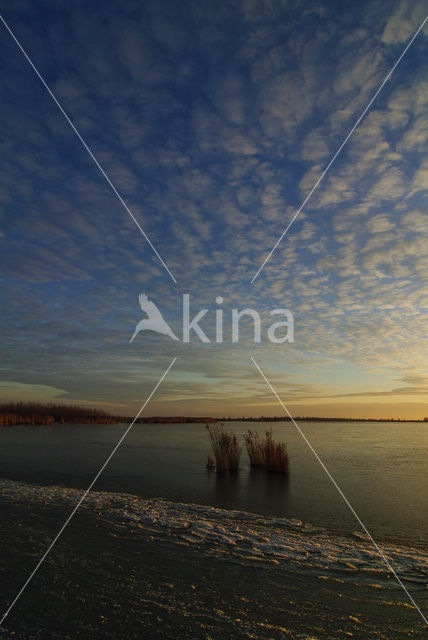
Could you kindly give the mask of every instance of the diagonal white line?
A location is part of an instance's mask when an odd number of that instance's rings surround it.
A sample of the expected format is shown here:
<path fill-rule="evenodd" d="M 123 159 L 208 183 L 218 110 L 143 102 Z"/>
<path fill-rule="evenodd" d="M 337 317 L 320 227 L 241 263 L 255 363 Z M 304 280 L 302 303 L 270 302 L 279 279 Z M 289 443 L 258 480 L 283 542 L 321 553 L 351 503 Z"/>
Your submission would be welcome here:
<path fill-rule="evenodd" d="M 350 131 L 326 167 L 305 199 L 302 203 L 262 264 L 251 280 L 252 285 L 266 264 L 269 260 L 280 243 L 296 219 L 300 214 L 303 208 L 309 200 L 316 189 L 321 182 L 355 130 L 358 126 L 373 103 L 410 47 L 417 36 L 424 26 L 428 19 L 428 15 L 423 21 L 408 43 L 404 50 L 399 57 L 377 90 L 364 110 L 359 117 Z"/>
<path fill-rule="evenodd" d="M 267 378 L 255 360 L 253 356 L 250 357 L 252 361 L 258 370 L 268 386 L 300 434 L 335 487 L 358 522 L 374 546 L 384 562 L 406 594 L 409 599 L 419 613 L 426 625 L 428 625 L 428 621 L 423 613 L 397 574 L 382 550 L 375 541 L 365 525 L 360 518 L 354 508 L 345 495 L 330 472 L 309 441 L 304 433 L 296 422 Z"/>
<path fill-rule="evenodd" d="M 0 13 L 0 19 L 25 57 L 28 62 L 51 97 L 72 129 L 75 133 L 85 149 L 92 159 L 120 202 L 136 225 L 143 236 L 175 284 L 178 283 L 156 249 L 147 235 L 141 226 L 104 170 L 89 147 L 86 143 L 77 129 L 38 70 L 10 28 Z"/>
<path fill-rule="evenodd" d="M 125 431 L 107 458 L 78 502 L 60 529 L 29 576 L 0 620 L 0 627 L 15 605 L 30 582 L 48 555 L 73 517 L 104 470 L 119 447 L 154 394 L 176 361 L 177 357 L 174 358 L 155 386 L 138 412 L 134 419 Z"/>

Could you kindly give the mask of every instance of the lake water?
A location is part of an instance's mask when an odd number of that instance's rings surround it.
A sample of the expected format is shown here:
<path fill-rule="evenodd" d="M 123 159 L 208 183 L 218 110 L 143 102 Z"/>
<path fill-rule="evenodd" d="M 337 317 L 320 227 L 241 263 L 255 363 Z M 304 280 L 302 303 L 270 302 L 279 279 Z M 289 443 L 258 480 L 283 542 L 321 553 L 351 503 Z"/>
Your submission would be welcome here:
<path fill-rule="evenodd" d="M 226 423 L 226 429 L 236 433 L 242 441 L 241 472 L 224 475 L 205 469 L 207 454 L 210 450 L 207 430 L 203 424 L 135 425 L 94 488 L 146 497 L 155 497 L 291 518 L 341 531 L 356 531 L 360 527 L 308 447 L 291 423 L 236 423 Z M 302 422 L 301 428 L 371 533 L 381 539 L 425 545 L 428 531 L 428 423 L 318 423 Z M 0 429 L 0 477 L 24 480 L 40 484 L 53 484 L 85 489 L 127 427 L 123 425 L 57 425 L 53 427 L 16 427 Z M 262 433 L 271 426 L 275 438 L 287 443 L 291 469 L 289 477 L 250 470 L 242 436 L 249 428 Z"/>
<path fill-rule="evenodd" d="M 0 638 L 28 640 L 120 640 L 161 638 L 330 640 L 340 638 L 399 640 L 409 637 L 420 640 L 427 636 L 424 621 L 356 521 L 292 423 L 273 423 L 274 438 L 287 442 L 290 460 L 290 477 L 251 470 L 243 449 L 239 473 L 222 475 L 205 468 L 210 439 L 203 424 L 136 425 L 76 514 L 0 629 Z M 376 540 L 425 616 L 428 611 L 427 505 L 428 471 L 428 425 L 417 423 L 301 423 L 302 429 Z M 11 602 L 125 429 L 127 425 L 60 425 L 52 427 L 13 427 L 0 429 L 0 585 L 3 603 Z M 241 437 L 250 428 L 262 433 L 270 424 L 228 423 L 225 427 Z"/>

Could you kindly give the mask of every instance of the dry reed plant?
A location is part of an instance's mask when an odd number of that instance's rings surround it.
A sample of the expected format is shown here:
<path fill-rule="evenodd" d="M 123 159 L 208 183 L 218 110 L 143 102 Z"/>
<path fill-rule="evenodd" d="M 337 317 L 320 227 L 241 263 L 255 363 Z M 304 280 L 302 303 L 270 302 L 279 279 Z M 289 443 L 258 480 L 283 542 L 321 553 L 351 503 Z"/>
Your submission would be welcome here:
<path fill-rule="evenodd" d="M 216 470 L 220 473 L 230 471 L 234 472 L 239 470 L 239 465 L 241 450 L 241 448 L 235 435 L 224 431 L 224 425 L 208 425 L 207 423 L 206 427 L 208 431 L 216 463 Z"/>
<path fill-rule="evenodd" d="M 258 433 L 250 431 L 244 437 L 251 467 L 264 468 L 268 471 L 282 473 L 289 473 L 289 460 L 286 445 L 283 443 L 276 443 L 273 439 L 271 428 L 268 432 L 267 430 L 264 438 L 260 437 Z"/>

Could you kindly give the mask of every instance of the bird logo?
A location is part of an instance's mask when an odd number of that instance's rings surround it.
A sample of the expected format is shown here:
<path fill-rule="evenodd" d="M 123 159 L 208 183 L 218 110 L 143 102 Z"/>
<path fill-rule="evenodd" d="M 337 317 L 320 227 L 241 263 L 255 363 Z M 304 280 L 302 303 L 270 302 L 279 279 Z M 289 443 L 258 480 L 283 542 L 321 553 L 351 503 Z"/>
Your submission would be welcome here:
<path fill-rule="evenodd" d="M 130 340 L 131 343 L 140 331 L 149 330 L 168 336 L 174 340 L 178 341 L 179 339 L 175 335 L 163 317 L 156 305 L 151 300 L 150 301 L 145 293 L 139 293 L 139 303 L 142 310 L 148 317 L 143 319 L 137 323 L 134 333 Z"/>

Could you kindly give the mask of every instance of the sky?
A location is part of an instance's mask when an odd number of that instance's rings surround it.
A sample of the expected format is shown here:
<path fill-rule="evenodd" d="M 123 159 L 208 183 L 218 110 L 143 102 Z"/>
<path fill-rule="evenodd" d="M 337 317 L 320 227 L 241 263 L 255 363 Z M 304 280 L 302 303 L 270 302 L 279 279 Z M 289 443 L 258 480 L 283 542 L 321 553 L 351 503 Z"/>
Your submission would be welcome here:
<path fill-rule="evenodd" d="M 254 282 L 254 276 L 422 22 L 426 11 L 423 2 L 372 1 L 355 3 L 270 0 L 72 2 L 0 0 L 1 14 L 114 186 L 114 192 L 3 24 L 0 28 L 0 217 L 1 319 L 0 400 L 33 400 L 98 406 L 121 415 L 135 415 L 174 357 L 176 361 L 145 411 L 146 415 L 280 416 L 283 410 L 251 361 L 253 356 L 293 415 L 414 418 L 428 417 L 427 323 L 428 317 L 428 155 L 428 29 L 425 25 Z M 189 293 L 192 316 L 204 307 L 209 310 L 200 323 L 212 342 L 203 344 L 193 332 L 189 344 L 146 330 L 129 343 L 136 325 L 144 316 L 137 300 L 142 291 L 156 304 L 178 338 L 182 337 L 182 296 Z M 287 308 L 294 316 L 294 342 L 271 343 L 267 338 L 271 309 Z M 262 341 L 255 344 L 250 320 L 242 322 L 239 344 L 231 343 L 231 312 L 250 307 L 262 318 Z M 220 307 L 224 314 L 224 342 L 214 342 L 215 317 Z M 129 212 L 150 240 L 170 272 L 165 269 Z"/>

